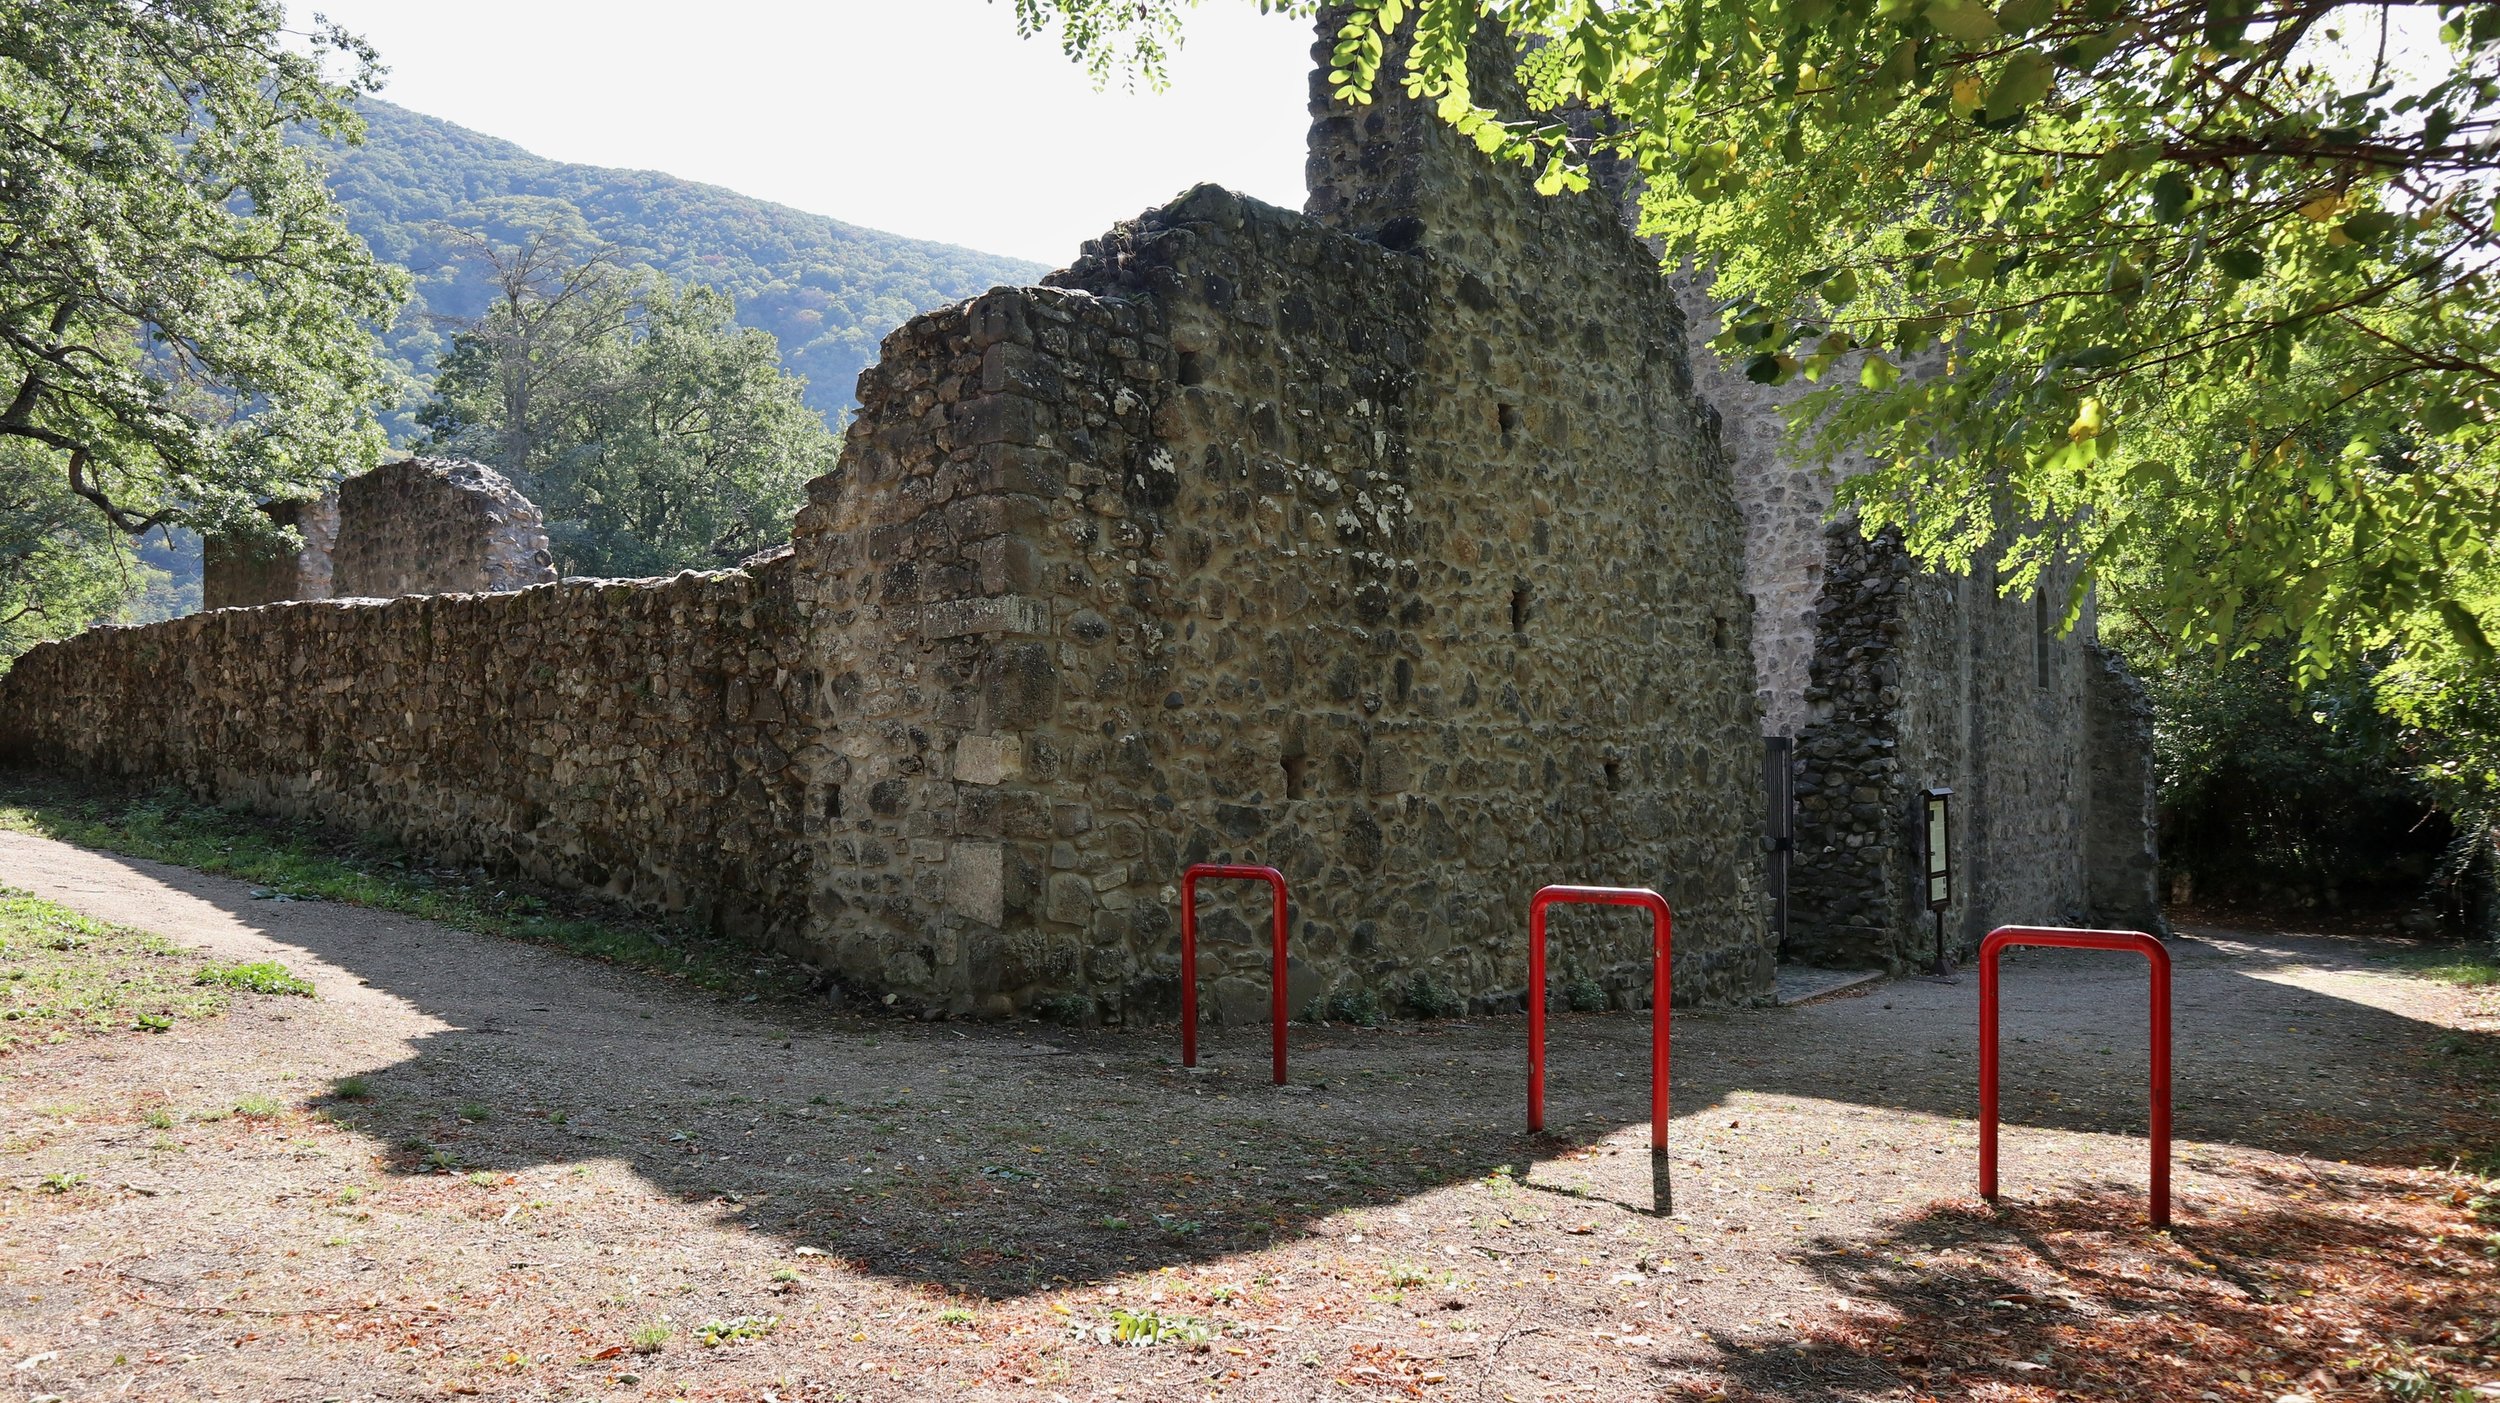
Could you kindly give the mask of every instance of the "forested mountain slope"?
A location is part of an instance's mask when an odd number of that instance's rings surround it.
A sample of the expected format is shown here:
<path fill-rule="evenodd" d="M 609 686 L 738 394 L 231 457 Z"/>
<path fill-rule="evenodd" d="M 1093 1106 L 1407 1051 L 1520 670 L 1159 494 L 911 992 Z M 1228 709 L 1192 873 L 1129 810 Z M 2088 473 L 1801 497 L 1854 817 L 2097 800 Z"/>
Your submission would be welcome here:
<path fill-rule="evenodd" d="M 610 169 L 552 161 L 451 123 L 368 98 L 361 103 L 368 129 L 364 145 L 333 152 L 330 183 L 352 226 L 385 260 L 411 270 L 417 293 L 389 337 L 393 351 L 417 377 L 429 375 L 457 322 L 480 314 L 491 289 L 480 267 L 454 258 L 442 225 L 504 234 L 575 214 L 593 237 L 620 246 L 632 260 L 731 292 L 740 322 L 775 334 L 786 366 L 809 379 L 808 404 L 830 417 L 850 403 L 857 373 L 873 359 L 882 336 L 913 314 L 1004 284 L 1028 283 L 1047 270 L 1024 261 L 890 235 L 656 172 Z"/>

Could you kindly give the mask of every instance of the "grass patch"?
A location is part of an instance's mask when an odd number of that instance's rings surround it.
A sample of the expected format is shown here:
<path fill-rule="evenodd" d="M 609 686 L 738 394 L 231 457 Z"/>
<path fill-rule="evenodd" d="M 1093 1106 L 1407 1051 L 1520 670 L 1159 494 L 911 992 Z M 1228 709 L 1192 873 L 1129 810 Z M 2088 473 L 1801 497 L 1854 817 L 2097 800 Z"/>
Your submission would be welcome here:
<path fill-rule="evenodd" d="M 2465 987 L 2482 987 L 2500 984 L 2500 955 L 2483 948 L 2452 949 L 2412 952 L 2396 957 L 2395 962 L 2413 976 Z"/>
<path fill-rule="evenodd" d="M 97 921 L 14 888 L 0 887 L 0 1054 L 80 1036 L 134 1030 L 165 1032 L 178 1020 L 215 1016 L 228 1006 L 229 992 L 194 983 L 199 964 L 195 954 L 153 933 Z"/>
<path fill-rule="evenodd" d="M 0 827 L 252 882 L 263 900 L 321 900 L 400 913 L 471 931 L 547 945 L 608 962 L 677 977 L 708 990 L 739 993 L 800 994 L 810 982 L 795 963 L 711 936 L 686 922 L 632 914 L 584 895 L 489 877 L 479 869 L 439 865 L 384 838 L 348 835 L 313 822 L 269 817 L 197 802 L 177 791 L 120 792 L 59 777 L 0 773 Z"/>
<path fill-rule="evenodd" d="M 213 965 L 203 968 L 194 978 L 195 984 L 216 986 L 260 994 L 311 997 L 315 991 L 311 983 L 296 975 L 283 964 L 272 959 L 226 965 Z"/>

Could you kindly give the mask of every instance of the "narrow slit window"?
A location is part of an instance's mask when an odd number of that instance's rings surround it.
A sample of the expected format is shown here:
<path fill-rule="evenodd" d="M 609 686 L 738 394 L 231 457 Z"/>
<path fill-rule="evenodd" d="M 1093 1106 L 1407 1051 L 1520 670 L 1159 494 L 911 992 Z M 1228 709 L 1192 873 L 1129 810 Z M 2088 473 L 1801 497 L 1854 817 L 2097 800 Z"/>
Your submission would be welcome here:
<path fill-rule="evenodd" d="M 2036 685 L 2043 690 L 2050 688 L 2053 657 L 2050 609 L 2047 591 L 2044 587 L 2034 592 Z"/>

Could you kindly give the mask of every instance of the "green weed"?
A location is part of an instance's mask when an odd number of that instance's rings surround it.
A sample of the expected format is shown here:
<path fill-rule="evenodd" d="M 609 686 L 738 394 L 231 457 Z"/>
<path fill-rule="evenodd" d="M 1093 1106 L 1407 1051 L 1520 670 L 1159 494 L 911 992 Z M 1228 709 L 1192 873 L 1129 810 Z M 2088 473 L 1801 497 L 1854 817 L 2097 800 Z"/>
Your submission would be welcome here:
<path fill-rule="evenodd" d="M 1427 972 L 1419 971 L 1407 983 L 1401 1001 L 1409 1014 L 1422 1020 L 1455 1017 L 1465 1012 L 1466 1002 L 1455 990 L 1438 982 Z"/>
<path fill-rule="evenodd" d="M 2416 977 L 2467 987 L 2484 987 L 2500 983 L 2500 958 L 2487 951 L 2460 951 L 2452 949 L 2432 952 L 2418 952 L 2399 957 L 2395 962 Z"/>
<path fill-rule="evenodd" d="M 200 970 L 194 978 L 195 983 L 266 995 L 313 996 L 315 991 L 311 983 L 292 973 L 285 965 L 273 960 L 263 960 L 227 965 L 211 965 Z"/>
<path fill-rule="evenodd" d="M 733 1343 L 758 1339 L 770 1334 L 782 1322 L 778 1316 L 749 1317 L 743 1316 L 725 1320 L 708 1320 L 696 1329 L 696 1339 L 704 1348 L 714 1348 Z"/>
<path fill-rule="evenodd" d="M 1342 988 L 1310 1001 L 1302 1011 L 1301 1020 L 1310 1023 L 1346 1023 L 1367 1027 L 1379 1025 L 1385 1017 L 1377 998 L 1366 988 Z"/>
<path fill-rule="evenodd" d="M 1116 1308 L 1112 1311 L 1107 1332 L 1110 1342 L 1141 1347 L 1169 1344 L 1192 1345 L 1205 1342 L 1211 1333 L 1207 1324 L 1192 1317 L 1166 1314 L 1149 1306 L 1133 1310 Z"/>

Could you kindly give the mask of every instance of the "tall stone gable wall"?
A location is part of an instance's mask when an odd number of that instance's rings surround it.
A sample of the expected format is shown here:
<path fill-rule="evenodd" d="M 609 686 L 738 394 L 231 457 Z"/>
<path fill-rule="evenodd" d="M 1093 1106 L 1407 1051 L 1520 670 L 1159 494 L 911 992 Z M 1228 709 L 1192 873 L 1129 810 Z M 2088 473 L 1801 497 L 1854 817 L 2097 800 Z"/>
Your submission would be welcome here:
<path fill-rule="evenodd" d="M 1769 983 L 1758 868 L 1759 793 L 1738 515 L 1681 358 L 1671 292 L 1603 204 L 1543 201 L 1395 104 L 1351 117 L 1321 107 L 1314 133 L 1314 219 L 1206 187 L 1109 235 L 1046 288 L 1003 290 L 905 325 L 864 379 L 840 470 L 813 487 L 793 543 L 827 663 L 830 732 L 815 807 L 826 814 L 814 910 L 849 977 L 991 1012 L 1061 997 L 1120 1018 L 1169 1010 L 1177 998 L 1173 879 L 1193 860 L 1272 862 L 1294 883 L 1292 1002 L 1347 984 L 1389 994 L 1419 971 L 1490 1005 L 1525 983 L 1525 899 L 1539 883 L 1570 880 L 1658 885 L 1678 908 L 1677 987 L 1696 997 L 1752 998 Z M 1266 966 L 1253 908 L 1220 889 L 1210 896 L 1204 969 L 1220 1014 L 1260 1017 Z M 1556 963 L 1634 998 L 1647 976 L 1645 937 L 1628 923 L 1558 921 Z M 1349 187 L 1404 192 L 1396 202 L 1349 198 Z"/>
<path fill-rule="evenodd" d="M 1343 113 L 1316 99 L 1309 215 L 1202 188 L 1111 233 L 1046 287 L 1006 289 L 913 320 L 888 337 L 835 471 L 811 485 L 787 556 L 745 572 L 369 602 L 287 604 L 90 634 L 31 652 L 0 687 L 0 749 L 397 833 L 432 850 L 692 909 L 822 961 L 848 983 L 933 1009 L 996 1014 L 1043 1004 L 1127 1020 L 1177 1005 L 1176 877 L 1196 859 L 1272 862 L 1293 880 L 1292 1002 L 1356 985 L 1390 999 L 1418 972 L 1490 1008 L 1525 984 L 1527 897 L 1547 881 L 1655 885 L 1676 907 L 1675 987 L 1689 998 L 1752 999 L 1768 991 L 1758 751 L 1740 514 L 1686 368 L 1673 293 L 1603 200 L 1542 200 L 1406 103 Z M 1203 970 L 1218 1017 L 1264 1017 L 1263 897 L 1210 888 Z M 1629 1004 L 1647 987 L 1647 929 L 1619 913 L 1569 911 L 1553 923 L 1555 981 L 1589 977 Z M 368 578 L 342 557 L 340 593 Z"/>

